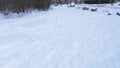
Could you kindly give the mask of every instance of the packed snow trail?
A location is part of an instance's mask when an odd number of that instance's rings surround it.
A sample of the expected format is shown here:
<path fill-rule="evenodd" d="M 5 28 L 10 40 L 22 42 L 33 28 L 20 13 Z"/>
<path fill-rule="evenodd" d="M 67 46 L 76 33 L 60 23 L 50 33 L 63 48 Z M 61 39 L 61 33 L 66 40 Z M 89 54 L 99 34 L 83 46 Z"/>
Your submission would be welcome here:
<path fill-rule="evenodd" d="M 69 8 L 64 6 L 60 7 L 53 7 L 53 9 L 49 11 L 45 12 L 35 12 L 32 14 L 24 17 L 12 19 L 1 19 L 0 26 L 0 68 L 120 68 L 120 26 L 120 17 L 119 17 L 115 15 L 110 16 L 102 14 L 97 12 L 93 13 L 89 11 L 84 11 L 73 8 Z"/>

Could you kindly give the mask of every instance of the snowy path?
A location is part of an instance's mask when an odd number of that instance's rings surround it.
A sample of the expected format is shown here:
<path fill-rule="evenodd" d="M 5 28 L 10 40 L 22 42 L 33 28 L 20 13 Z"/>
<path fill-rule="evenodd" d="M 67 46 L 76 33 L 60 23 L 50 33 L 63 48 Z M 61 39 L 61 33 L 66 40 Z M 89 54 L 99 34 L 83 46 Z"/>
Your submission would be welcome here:
<path fill-rule="evenodd" d="M 41 13 L 41 12 L 34 16 L 21 17 L 21 18 L 1 20 L 0 25 L 0 68 L 119 68 L 120 66 L 120 26 L 120 17 L 116 16 L 109 16 L 97 13 L 92 13 L 87 11 L 83 12 L 80 10 L 73 8 L 59 7 L 55 7 L 54 10 L 49 10 L 51 11 Z"/>

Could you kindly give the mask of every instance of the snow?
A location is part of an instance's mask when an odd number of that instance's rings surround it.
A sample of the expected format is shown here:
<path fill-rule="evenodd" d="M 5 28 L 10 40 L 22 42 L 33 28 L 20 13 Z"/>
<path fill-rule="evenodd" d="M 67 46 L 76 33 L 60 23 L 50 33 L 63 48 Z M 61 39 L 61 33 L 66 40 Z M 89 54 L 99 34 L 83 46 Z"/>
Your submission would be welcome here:
<path fill-rule="evenodd" d="M 54 7 L 53 5 L 51 10 L 45 12 L 43 11 L 37 12 L 39 11 L 33 11 L 29 14 L 18 15 L 14 14 L 9 17 L 1 15 L 0 13 L 0 68 L 120 68 L 120 21 L 120 17 L 115 14 L 119 9 L 108 8 L 102 7 L 98 7 L 97 6 L 98 10 L 97 12 L 85 11 L 76 7 L 68 8 L 65 4 L 64 6 L 60 6 Z M 107 15 L 107 11 L 113 12 L 112 13 L 112 15 Z M 80 6 L 81 9 L 83 6 Z M 90 7 L 88 8 L 92 8 L 94 7 Z"/>
<path fill-rule="evenodd" d="M 73 7 L 76 5 L 74 4 L 76 3 L 72 2 L 71 1 L 70 6 L 74 6 Z"/>

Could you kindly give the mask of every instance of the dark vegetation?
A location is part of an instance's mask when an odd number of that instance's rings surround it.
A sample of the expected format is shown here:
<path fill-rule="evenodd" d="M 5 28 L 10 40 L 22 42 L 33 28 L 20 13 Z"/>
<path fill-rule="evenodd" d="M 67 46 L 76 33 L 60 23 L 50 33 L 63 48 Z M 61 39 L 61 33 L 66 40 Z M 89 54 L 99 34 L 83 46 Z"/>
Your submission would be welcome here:
<path fill-rule="evenodd" d="M 50 6 L 50 0 L 0 0 L 0 12 L 2 12 L 6 15 L 10 12 L 14 12 L 19 14 L 21 12 L 25 13 L 26 12 L 30 9 L 35 9 L 42 10 L 40 9 L 45 10 L 47 10 Z"/>
<path fill-rule="evenodd" d="M 3 14 L 7 15 L 12 12 L 13 13 L 18 13 L 16 14 L 23 13 L 28 12 L 28 11 L 33 9 L 44 10 L 48 10 L 50 6 L 50 4 L 55 4 L 53 5 L 58 6 L 60 3 L 60 5 L 65 4 L 69 4 L 72 2 L 79 4 L 77 3 L 83 3 L 96 4 L 109 3 L 113 4 L 112 3 L 116 1 L 117 0 L 80 0 L 82 1 L 76 0 L 0 0 L 0 12 L 5 13 Z M 89 10 L 89 8 L 85 7 L 81 9 L 85 10 Z M 71 7 L 74 7 L 76 5 L 71 5 Z M 91 9 L 91 11 L 97 11 L 92 9 Z"/>
<path fill-rule="evenodd" d="M 67 4 L 73 2 L 77 4 L 83 3 L 94 4 L 98 4 L 111 3 L 118 1 L 116 0 L 52 0 L 50 1 L 54 4 Z"/>
<path fill-rule="evenodd" d="M 120 12 L 115 13 L 119 16 L 120 16 Z"/>
<path fill-rule="evenodd" d="M 93 4 L 101 4 L 108 3 L 112 3 L 116 1 L 114 0 L 85 0 L 84 3 Z"/>
<path fill-rule="evenodd" d="M 92 13 L 93 12 L 97 11 L 97 8 L 91 8 Z"/>
<path fill-rule="evenodd" d="M 87 7 L 83 7 L 82 10 L 89 10 L 89 8 Z"/>

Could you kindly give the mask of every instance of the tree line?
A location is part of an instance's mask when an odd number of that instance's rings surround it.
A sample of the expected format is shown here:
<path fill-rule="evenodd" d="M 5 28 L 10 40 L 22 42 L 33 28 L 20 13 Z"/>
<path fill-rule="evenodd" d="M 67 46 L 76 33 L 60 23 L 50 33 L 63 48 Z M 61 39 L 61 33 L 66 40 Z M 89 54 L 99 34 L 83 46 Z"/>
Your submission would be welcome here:
<path fill-rule="evenodd" d="M 108 3 L 112 3 L 118 0 L 50 0 L 53 2 L 51 3 L 58 4 L 67 4 L 73 2 L 77 4 L 85 3 L 92 4 L 97 4 Z"/>
<path fill-rule="evenodd" d="M 50 4 L 68 4 L 72 2 L 79 3 L 103 3 L 107 2 L 112 3 L 113 1 L 117 1 L 115 0 L 0 0 L 0 12 L 6 13 L 10 12 L 14 12 L 19 14 L 21 12 L 25 13 L 26 12 L 30 9 L 35 9 L 42 10 L 40 9 L 47 10 L 50 6 Z"/>
<path fill-rule="evenodd" d="M 42 10 L 40 9 L 47 10 L 50 6 L 50 0 L 0 0 L 0 11 L 3 12 L 13 12 L 18 13 L 23 12 L 23 13 L 27 11 L 29 9 L 35 9 Z"/>

